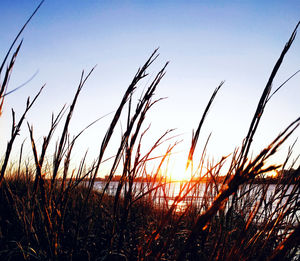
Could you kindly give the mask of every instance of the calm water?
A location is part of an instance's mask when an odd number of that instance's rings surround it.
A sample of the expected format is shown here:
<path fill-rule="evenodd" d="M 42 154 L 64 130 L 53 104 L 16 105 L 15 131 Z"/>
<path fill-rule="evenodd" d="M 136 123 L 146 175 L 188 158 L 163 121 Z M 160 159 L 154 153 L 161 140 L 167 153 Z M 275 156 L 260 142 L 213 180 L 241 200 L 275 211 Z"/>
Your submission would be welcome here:
<path fill-rule="evenodd" d="M 164 184 L 163 186 L 158 183 L 136 182 L 135 181 L 133 189 L 133 197 L 139 197 L 143 195 L 144 199 L 149 199 L 158 205 L 167 207 L 172 205 L 177 196 L 183 197 L 176 205 L 178 211 L 182 211 L 188 206 L 192 204 L 195 206 L 209 206 L 219 191 L 215 187 L 209 186 L 205 183 L 185 183 L 175 182 Z M 299 191 L 295 194 L 293 198 L 288 198 L 293 189 L 293 185 L 289 186 L 283 185 L 280 187 L 272 184 L 267 187 L 266 185 L 245 185 L 241 187 L 237 194 L 238 196 L 242 196 L 242 202 L 245 204 L 249 204 L 249 208 L 253 207 L 258 200 L 262 197 L 264 192 L 263 188 L 267 189 L 264 204 L 270 209 L 262 209 L 271 213 L 275 208 L 278 203 L 281 206 L 287 203 L 287 200 L 294 200 L 294 204 L 299 204 L 300 198 L 294 198 L 297 193 L 299 196 Z M 106 192 L 110 195 L 115 195 L 118 185 L 118 181 L 111 181 Z M 95 182 L 95 188 L 101 191 L 107 182 Z M 128 190 L 128 183 L 122 188 L 122 193 Z M 300 217 L 300 212 L 297 210 L 297 216 Z M 272 205 L 267 203 L 272 200 Z M 283 198 L 282 196 L 282 192 L 285 192 Z M 249 194 L 247 192 L 251 189 Z"/>

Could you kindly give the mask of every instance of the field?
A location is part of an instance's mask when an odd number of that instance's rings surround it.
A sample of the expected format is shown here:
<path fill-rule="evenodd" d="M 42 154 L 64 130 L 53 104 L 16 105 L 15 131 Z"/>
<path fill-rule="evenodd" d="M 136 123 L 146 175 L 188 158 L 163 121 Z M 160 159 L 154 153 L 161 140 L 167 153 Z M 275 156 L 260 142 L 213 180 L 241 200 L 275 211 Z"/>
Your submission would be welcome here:
<path fill-rule="evenodd" d="M 69 134 L 73 112 L 81 91 L 92 72 L 82 73 L 78 87 L 70 106 L 62 108 L 58 114 L 52 117 L 49 132 L 45 134 L 41 147 L 37 146 L 32 126 L 24 124 L 25 119 L 42 90 L 32 99 L 28 98 L 25 111 L 18 119 L 12 114 L 11 133 L 5 153 L 1 158 L 0 189 L 0 260 L 291 260 L 299 258 L 300 227 L 299 222 L 300 214 L 300 166 L 291 163 L 293 144 L 286 158 L 276 165 L 268 165 L 269 161 L 299 125 L 300 117 L 286 127 L 271 143 L 255 156 L 250 156 L 252 142 L 264 111 L 271 97 L 278 89 L 272 91 L 272 83 L 283 60 L 294 40 L 298 24 L 277 61 L 261 96 L 247 134 L 241 146 L 236 149 L 230 157 L 224 156 L 216 163 L 207 162 L 205 146 L 198 163 L 193 160 L 199 136 L 207 114 L 223 82 L 216 88 L 211 97 L 193 136 L 186 166 L 192 177 L 189 181 L 183 182 L 174 196 L 169 196 L 170 181 L 161 174 L 161 167 L 165 161 L 169 160 L 169 156 L 176 143 L 170 145 L 164 155 L 160 157 L 157 169 L 152 173 L 146 173 L 146 167 L 152 157 L 152 153 L 163 143 L 168 142 L 169 132 L 164 133 L 144 155 L 140 150 L 146 130 L 143 124 L 148 112 L 155 103 L 160 101 L 154 98 L 155 91 L 165 74 L 166 64 L 149 83 L 142 96 L 133 108 L 132 95 L 141 81 L 148 76 L 148 70 L 159 54 L 156 49 L 136 74 L 125 92 L 102 141 L 96 160 L 88 167 L 84 157 L 75 170 L 69 166 L 73 149 L 79 136 L 84 134 L 85 129 L 72 139 Z M 96 190 L 95 187 L 107 147 L 123 112 L 127 111 L 127 122 L 104 185 L 101 190 Z M 10 95 L 9 87 L 9 79 L 22 44 L 15 46 L 24 27 L 15 39 L 0 68 L 0 113 L 4 108 L 6 95 Z M 33 161 L 24 160 L 21 145 L 18 159 L 11 159 L 11 152 L 21 128 L 27 128 L 31 142 Z M 52 156 L 53 162 L 49 165 L 45 158 L 50 153 L 48 149 L 58 125 L 62 130 Z M 277 176 L 272 185 L 266 181 L 267 174 L 276 170 Z M 224 164 L 229 161 L 229 167 L 225 176 L 221 175 Z M 108 193 L 111 182 L 116 182 L 117 186 L 113 193 Z M 117 181 L 113 181 L 117 169 L 121 174 Z M 144 188 L 136 189 L 141 179 Z M 182 209 L 178 208 L 184 201 L 186 206 Z M 18 163 L 10 165 L 10 161 Z"/>

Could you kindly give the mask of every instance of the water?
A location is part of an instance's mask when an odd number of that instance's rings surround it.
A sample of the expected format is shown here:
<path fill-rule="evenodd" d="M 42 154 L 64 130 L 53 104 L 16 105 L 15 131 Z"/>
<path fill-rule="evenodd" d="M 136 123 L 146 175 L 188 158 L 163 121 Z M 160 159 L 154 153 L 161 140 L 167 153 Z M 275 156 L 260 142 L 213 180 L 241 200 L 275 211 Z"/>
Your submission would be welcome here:
<path fill-rule="evenodd" d="M 206 183 L 187 183 L 173 182 L 164 184 L 153 182 L 134 182 L 132 193 L 133 198 L 141 197 L 151 201 L 156 204 L 162 207 L 170 207 L 175 204 L 175 210 L 179 212 L 184 211 L 187 207 L 192 205 L 205 211 L 220 191 L 220 189 Z M 280 211 L 286 204 L 293 206 L 300 203 L 299 191 L 293 191 L 296 187 L 292 186 L 271 184 L 271 185 L 260 184 L 250 185 L 247 184 L 240 187 L 237 196 L 240 197 L 240 207 L 249 211 L 254 208 L 255 204 L 264 196 L 264 189 L 266 194 L 258 213 L 261 220 L 263 215 L 272 214 L 275 210 Z M 118 185 L 118 181 L 111 181 L 106 192 L 110 195 L 115 195 Z M 101 192 L 104 188 L 107 182 L 100 181 L 95 183 L 95 188 Z M 298 222 L 297 218 L 300 218 L 300 210 L 297 210 L 291 221 L 293 223 Z M 128 185 L 126 182 L 121 191 L 122 195 L 128 190 Z M 231 198 L 230 196 L 228 203 L 230 203 Z"/>

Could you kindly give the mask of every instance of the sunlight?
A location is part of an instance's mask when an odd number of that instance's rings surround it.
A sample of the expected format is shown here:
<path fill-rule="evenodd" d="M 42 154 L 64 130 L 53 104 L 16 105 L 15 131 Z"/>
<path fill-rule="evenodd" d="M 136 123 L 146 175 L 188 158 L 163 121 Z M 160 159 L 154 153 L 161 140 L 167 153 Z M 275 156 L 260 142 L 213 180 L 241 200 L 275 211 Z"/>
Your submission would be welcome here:
<path fill-rule="evenodd" d="M 278 177 L 278 170 L 273 170 L 269 172 L 268 171 L 268 176 L 272 178 L 274 178 Z"/>
<path fill-rule="evenodd" d="M 168 177 L 169 177 L 171 181 L 189 181 L 191 178 L 190 169 L 180 168 L 182 167 L 177 166 L 173 166 L 168 172 Z"/>

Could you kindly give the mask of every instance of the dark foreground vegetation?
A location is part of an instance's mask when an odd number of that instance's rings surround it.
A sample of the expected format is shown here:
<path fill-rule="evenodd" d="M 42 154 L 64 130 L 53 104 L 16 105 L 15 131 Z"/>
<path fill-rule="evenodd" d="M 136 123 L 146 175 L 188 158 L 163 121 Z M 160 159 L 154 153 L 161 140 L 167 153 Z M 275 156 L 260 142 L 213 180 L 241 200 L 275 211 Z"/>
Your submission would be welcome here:
<path fill-rule="evenodd" d="M 230 158 L 225 156 L 215 164 L 207 164 L 205 145 L 199 163 L 192 160 L 203 123 L 210 107 L 222 83 L 216 89 L 210 99 L 192 139 L 191 148 L 188 155 L 187 168 L 193 175 L 192 180 L 183 184 L 173 201 L 168 202 L 168 183 L 163 179 L 157 181 L 161 166 L 177 143 L 171 144 L 164 155 L 160 156 L 157 170 L 152 173 L 146 173 L 146 166 L 156 148 L 162 143 L 168 141 L 170 130 L 162 135 L 145 154 L 141 153 L 143 137 L 148 132 L 143 123 L 148 111 L 158 101 L 153 99 L 154 92 L 165 73 L 166 64 L 149 85 L 134 109 L 132 99 L 135 89 L 147 76 L 148 69 L 158 56 L 156 50 L 138 71 L 127 89 L 102 141 L 98 156 L 91 166 L 86 166 L 84 157 L 75 171 L 69 167 L 73 149 L 82 132 L 73 138 L 69 134 L 69 126 L 75 106 L 81 90 L 92 71 L 86 75 L 82 73 L 78 87 L 70 107 L 64 108 L 51 119 L 51 126 L 40 147 L 36 145 L 33 127 L 27 124 L 29 138 L 32 144 L 33 162 L 23 158 L 21 145 L 18 164 L 9 165 L 12 148 L 21 128 L 26 128 L 25 117 L 38 97 L 40 92 L 32 99 L 28 98 L 23 115 L 18 120 L 12 110 L 12 122 L 11 137 L 8 141 L 6 151 L 1 160 L 0 187 L 0 260 L 291 260 L 299 258 L 300 227 L 299 223 L 300 209 L 299 166 L 290 163 L 293 145 L 280 166 L 269 165 L 268 161 L 299 125 L 299 118 L 283 130 L 270 145 L 262 149 L 258 155 L 250 157 L 251 145 L 265 107 L 275 91 L 271 91 L 273 80 L 283 60 L 295 37 L 297 26 L 279 58 L 264 89 L 246 136 L 240 147 L 235 150 Z M 94 189 L 95 182 L 102 166 L 106 149 L 113 135 L 116 126 L 125 112 L 127 121 L 104 188 L 98 191 Z M 0 111 L 4 108 L 5 97 L 9 94 L 8 84 L 10 75 L 22 43 L 11 53 L 18 39 L 19 34 L 9 50 L 0 67 Z M 63 127 L 52 157 L 52 164 L 45 163 L 49 145 L 59 123 Z M 263 178 L 268 172 L 278 170 L 277 184 L 273 185 L 256 182 L 256 178 Z M 117 169 L 121 176 L 118 180 L 118 185 L 113 195 L 106 193 Z M 143 189 L 136 190 L 136 179 L 140 177 L 149 177 L 150 174 L 157 182 L 148 181 Z M 226 160 L 230 162 L 226 177 L 219 177 Z M 206 177 L 204 194 L 199 197 L 201 183 L 199 177 Z M 177 207 L 184 202 L 186 206 L 181 210 Z M 288 169 L 293 168 L 289 175 L 284 175 Z M 156 203 L 158 198 L 162 198 L 160 204 Z"/>

